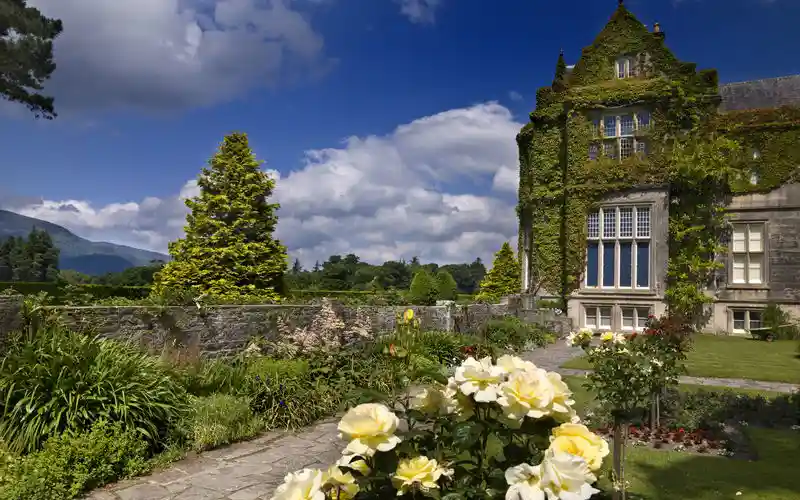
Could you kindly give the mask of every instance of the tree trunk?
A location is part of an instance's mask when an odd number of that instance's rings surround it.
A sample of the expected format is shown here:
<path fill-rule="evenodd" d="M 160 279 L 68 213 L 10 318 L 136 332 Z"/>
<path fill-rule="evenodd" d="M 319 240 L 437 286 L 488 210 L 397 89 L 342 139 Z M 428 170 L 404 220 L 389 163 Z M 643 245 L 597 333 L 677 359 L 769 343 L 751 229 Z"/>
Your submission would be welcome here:
<path fill-rule="evenodd" d="M 620 416 L 614 416 L 613 447 L 613 461 L 614 483 L 613 500 L 625 500 L 626 496 L 624 472 L 625 447 L 625 443 L 627 435 L 627 422 Z"/>

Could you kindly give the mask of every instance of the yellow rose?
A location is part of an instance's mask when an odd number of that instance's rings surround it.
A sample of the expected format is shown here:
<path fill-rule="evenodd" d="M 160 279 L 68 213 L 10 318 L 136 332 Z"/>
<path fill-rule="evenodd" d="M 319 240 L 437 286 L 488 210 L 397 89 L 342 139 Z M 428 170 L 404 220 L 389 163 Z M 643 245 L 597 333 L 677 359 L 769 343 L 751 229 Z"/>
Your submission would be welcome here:
<path fill-rule="evenodd" d="M 350 454 L 346 454 L 341 457 L 336 463 L 337 466 L 346 468 L 357 471 L 362 475 L 367 475 L 371 472 L 370 468 L 362 457 L 355 455 Z"/>
<path fill-rule="evenodd" d="M 509 486 L 505 496 L 505 500 L 544 500 L 545 494 L 541 487 L 541 466 L 534 466 L 524 463 L 517 466 L 511 467 L 505 471 L 505 477 L 506 481 Z"/>
<path fill-rule="evenodd" d="M 502 407 L 504 414 L 509 420 L 521 423 L 525 417 L 536 418 L 541 418 L 549 414 L 555 392 L 545 370 L 535 369 L 515 372 L 510 375 L 509 380 L 500 386 L 500 395 L 496 402 Z"/>
<path fill-rule="evenodd" d="M 429 459 L 423 455 L 412 459 L 401 460 L 394 475 L 392 477 L 392 483 L 398 491 L 396 495 L 400 496 L 411 491 L 416 490 L 424 492 L 439 488 L 438 481 L 444 475 L 449 475 L 451 472 L 440 466 L 435 459 Z"/>
<path fill-rule="evenodd" d="M 411 309 L 407 309 L 404 314 L 404 318 L 405 322 L 409 322 L 413 320 L 414 316 L 414 311 Z"/>
<path fill-rule="evenodd" d="M 554 450 L 579 456 L 586 460 L 589 467 L 592 471 L 596 471 L 601 467 L 603 460 L 609 453 L 609 447 L 605 439 L 590 431 L 585 425 L 572 423 L 564 423 L 552 431 L 550 448 Z"/>
<path fill-rule="evenodd" d="M 547 372 L 547 377 L 551 384 L 553 389 L 553 396 L 550 409 L 552 415 L 560 421 L 571 420 L 577 415 L 572 407 L 575 401 L 571 399 L 572 392 L 557 372 Z"/>
<path fill-rule="evenodd" d="M 378 451 L 383 452 L 393 450 L 401 440 L 395 433 L 400 419 L 385 405 L 373 403 L 367 403 L 352 408 L 342 418 L 338 426 L 340 437 L 349 442 L 344 453 L 366 456 L 372 456 Z"/>
<path fill-rule="evenodd" d="M 332 500 L 352 500 L 359 491 L 359 487 L 352 474 L 348 472 L 343 473 L 338 465 L 332 465 L 328 470 L 325 476 L 325 483 L 323 487 L 324 491 L 328 492 L 328 498 Z"/>
<path fill-rule="evenodd" d="M 522 370 L 534 370 L 538 368 L 532 362 L 524 360 L 516 356 L 504 355 L 497 359 L 496 365 L 504 370 L 508 373 L 513 373 Z"/>
<path fill-rule="evenodd" d="M 317 469 L 303 469 L 303 470 L 285 475 L 284 482 L 276 490 L 271 500 L 325 500 L 325 495 L 322 488 L 325 478 L 325 474 L 321 471 Z"/>
<path fill-rule="evenodd" d="M 606 342 L 612 341 L 614 337 L 614 333 L 612 332 L 603 332 L 600 337 L 601 341 Z"/>
<path fill-rule="evenodd" d="M 454 380 L 460 390 L 464 395 L 473 396 L 476 402 L 493 402 L 497 399 L 498 384 L 503 381 L 505 373 L 502 367 L 494 366 L 490 357 L 485 357 L 479 361 L 472 357 L 469 357 L 457 368 L 454 376 Z"/>
<path fill-rule="evenodd" d="M 598 478 L 591 472 L 585 460 L 572 454 L 557 452 L 552 449 L 548 449 L 540 466 L 540 487 L 545 493 L 548 499 L 555 499 L 568 498 L 578 500 L 587 500 L 600 491 L 591 486 Z"/>
<path fill-rule="evenodd" d="M 426 388 L 415 395 L 411 402 L 411 408 L 431 416 L 444 415 L 449 414 L 453 409 L 452 400 L 447 398 L 442 390 L 435 388 Z"/>

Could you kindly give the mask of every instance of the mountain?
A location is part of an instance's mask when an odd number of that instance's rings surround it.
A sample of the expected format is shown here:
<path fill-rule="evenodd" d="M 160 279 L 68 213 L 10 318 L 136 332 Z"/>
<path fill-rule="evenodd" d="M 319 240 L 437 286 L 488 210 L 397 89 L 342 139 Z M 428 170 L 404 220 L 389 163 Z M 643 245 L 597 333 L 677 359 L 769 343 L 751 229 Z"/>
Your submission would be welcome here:
<path fill-rule="evenodd" d="M 45 231 L 49 233 L 55 244 L 60 250 L 60 268 L 73 270 L 90 275 L 100 275 L 110 272 L 120 272 L 131 267 L 147 265 L 153 260 L 169 260 L 168 256 L 164 254 L 106 242 L 94 242 L 78 236 L 61 226 L 45 221 L 25 216 L 4 210 L 0 210 L 0 240 L 14 236 L 26 237 L 34 227 Z"/>

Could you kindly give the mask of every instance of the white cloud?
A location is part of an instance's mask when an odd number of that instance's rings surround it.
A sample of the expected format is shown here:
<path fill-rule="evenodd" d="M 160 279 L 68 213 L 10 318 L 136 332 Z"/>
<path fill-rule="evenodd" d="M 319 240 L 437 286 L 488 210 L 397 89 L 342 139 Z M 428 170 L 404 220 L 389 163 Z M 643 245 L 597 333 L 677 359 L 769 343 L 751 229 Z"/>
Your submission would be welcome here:
<path fill-rule="evenodd" d="M 441 7 L 442 0 L 395 0 L 400 3 L 401 9 L 401 13 L 407 17 L 411 22 L 421 24 L 431 24 L 435 22 L 435 17 L 437 9 Z"/>
<path fill-rule="evenodd" d="M 29 4 L 40 9 L 45 16 L 62 19 L 65 31 L 57 38 L 54 51 L 57 69 L 45 88 L 55 96 L 57 111 L 65 111 L 122 107 L 144 110 L 166 110 L 208 105 L 233 99 L 254 88 L 277 84 L 290 78 L 326 70 L 331 62 L 324 57 L 324 42 L 300 9 L 310 3 L 296 0 L 29 0 Z"/>
<path fill-rule="evenodd" d="M 512 90 L 513 91 L 509 91 L 508 95 L 510 100 L 517 102 L 523 100 L 523 95 L 516 91 Z"/>
<path fill-rule="evenodd" d="M 418 256 L 424 261 L 463 262 L 479 257 L 488 261 L 503 241 L 516 241 L 517 223 L 515 213 L 518 166 L 515 136 L 523 124 L 515 122 L 509 110 L 494 102 L 446 111 L 399 126 L 388 136 L 349 137 L 342 147 L 308 151 L 303 166 L 284 175 L 271 171 L 278 181 L 275 199 L 282 204 L 277 232 L 292 254 L 308 265 L 334 254 L 354 253 L 371 262 Z M 6 207 L 23 214 L 59 223 L 90 239 L 111 241 L 165 252 L 167 242 L 181 235 L 186 212 L 182 199 L 197 194 L 196 180 L 187 182 L 174 197 L 98 206 L 83 200 L 44 201 L 39 203 L 29 199 L 6 200 Z"/>

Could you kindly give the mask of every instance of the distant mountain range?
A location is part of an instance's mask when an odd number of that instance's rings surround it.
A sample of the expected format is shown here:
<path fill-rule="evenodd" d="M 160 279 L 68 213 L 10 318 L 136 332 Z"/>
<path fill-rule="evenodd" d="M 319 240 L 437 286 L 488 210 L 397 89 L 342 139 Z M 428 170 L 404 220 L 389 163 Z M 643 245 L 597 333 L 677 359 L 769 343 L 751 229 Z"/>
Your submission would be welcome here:
<path fill-rule="evenodd" d="M 100 275 L 112 272 L 120 272 L 128 268 L 146 265 L 155 260 L 168 261 L 169 257 L 164 254 L 106 242 L 94 242 L 78 236 L 61 226 L 45 221 L 4 210 L 0 210 L 0 241 L 9 237 L 26 237 L 34 227 L 48 232 L 55 244 L 60 250 L 60 269 L 68 269 L 91 275 Z"/>

